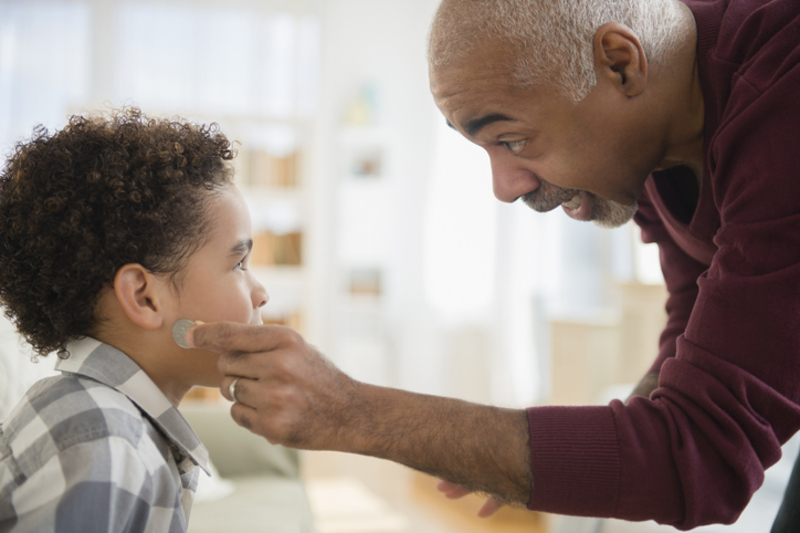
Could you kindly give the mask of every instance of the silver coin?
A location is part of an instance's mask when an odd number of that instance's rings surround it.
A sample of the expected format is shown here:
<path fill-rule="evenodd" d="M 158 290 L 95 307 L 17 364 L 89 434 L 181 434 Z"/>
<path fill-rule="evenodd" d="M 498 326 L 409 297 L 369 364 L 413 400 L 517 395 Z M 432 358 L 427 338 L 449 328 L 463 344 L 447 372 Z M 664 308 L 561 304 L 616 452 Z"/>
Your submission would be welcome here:
<path fill-rule="evenodd" d="M 190 348 L 190 346 L 186 343 L 185 336 L 188 331 L 196 325 L 193 321 L 186 319 L 178 319 L 173 325 L 171 330 L 173 338 L 178 345 L 184 348 Z"/>

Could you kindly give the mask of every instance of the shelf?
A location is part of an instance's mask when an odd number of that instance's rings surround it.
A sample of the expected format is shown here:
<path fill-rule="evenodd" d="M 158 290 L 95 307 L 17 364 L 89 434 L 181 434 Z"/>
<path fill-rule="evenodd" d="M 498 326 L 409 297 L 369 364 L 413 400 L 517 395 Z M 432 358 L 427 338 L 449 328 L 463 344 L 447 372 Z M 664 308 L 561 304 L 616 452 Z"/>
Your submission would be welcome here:
<path fill-rule="evenodd" d="M 268 280 L 272 283 L 280 283 L 290 285 L 297 285 L 305 283 L 306 273 L 303 266 L 283 265 L 251 265 L 250 271 L 261 281 Z"/>

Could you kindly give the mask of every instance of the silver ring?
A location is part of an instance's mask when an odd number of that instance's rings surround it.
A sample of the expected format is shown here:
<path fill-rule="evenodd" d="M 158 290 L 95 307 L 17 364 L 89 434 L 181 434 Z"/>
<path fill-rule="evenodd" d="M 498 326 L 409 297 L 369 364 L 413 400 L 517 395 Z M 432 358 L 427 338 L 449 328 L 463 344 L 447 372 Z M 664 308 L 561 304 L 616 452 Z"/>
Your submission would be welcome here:
<path fill-rule="evenodd" d="M 241 377 L 235 377 L 229 386 L 229 394 L 231 397 L 233 402 L 235 403 L 239 400 L 236 399 L 235 393 L 235 389 L 236 385 L 240 378 Z"/>

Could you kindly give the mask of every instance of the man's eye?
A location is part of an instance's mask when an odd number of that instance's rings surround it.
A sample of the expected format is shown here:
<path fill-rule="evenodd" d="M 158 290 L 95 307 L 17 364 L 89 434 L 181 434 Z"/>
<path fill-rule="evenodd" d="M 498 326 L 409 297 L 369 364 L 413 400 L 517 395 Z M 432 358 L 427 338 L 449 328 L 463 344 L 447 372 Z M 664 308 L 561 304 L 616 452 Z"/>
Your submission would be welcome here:
<path fill-rule="evenodd" d="M 512 154 L 517 155 L 523 150 L 526 144 L 526 140 L 520 140 L 518 141 L 511 141 L 509 142 L 505 141 L 501 141 L 499 144 L 503 146 L 511 152 Z"/>

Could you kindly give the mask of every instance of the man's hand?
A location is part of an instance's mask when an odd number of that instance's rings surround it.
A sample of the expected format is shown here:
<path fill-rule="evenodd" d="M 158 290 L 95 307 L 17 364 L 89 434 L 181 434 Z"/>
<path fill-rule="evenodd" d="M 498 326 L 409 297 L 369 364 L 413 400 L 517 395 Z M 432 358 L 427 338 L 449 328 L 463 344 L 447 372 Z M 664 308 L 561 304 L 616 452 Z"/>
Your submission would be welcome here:
<path fill-rule="evenodd" d="M 230 323 L 197 325 L 186 339 L 194 346 L 221 352 L 218 364 L 219 372 L 225 376 L 220 387 L 222 394 L 231 401 L 229 386 L 237 376 L 235 391 L 236 401 L 231 408 L 231 415 L 238 424 L 266 438 L 269 442 L 304 449 L 347 450 L 348 446 L 343 438 L 342 430 L 358 403 L 354 393 L 358 383 L 340 371 L 295 331 L 287 327 L 272 325 L 245 325 Z"/>
<path fill-rule="evenodd" d="M 474 492 L 469 489 L 455 484 L 445 480 L 441 480 L 437 485 L 437 489 L 444 494 L 447 499 L 456 499 L 461 498 Z M 489 497 L 478 512 L 478 516 L 482 518 L 487 518 L 493 515 L 505 505 L 494 497 Z"/>
<path fill-rule="evenodd" d="M 221 386 L 222 394 L 230 400 L 229 386 L 237 378 L 232 416 L 237 423 L 273 442 L 304 449 L 341 451 L 389 459 L 451 482 L 472 491 L 491 495 L 497 501 L 528 504 L 531 492 L 530 451 L 527 416 L 525 410 L 505 409 L 371 385 L 355 381 L 340 371 L 292 329 L 279 326 L 258 326 L 223 323 L 198 325 L 187 333 L 187 341 L 191 346 L 217 351 L 220 355 L 219 370 L 225 376 Z"/>

